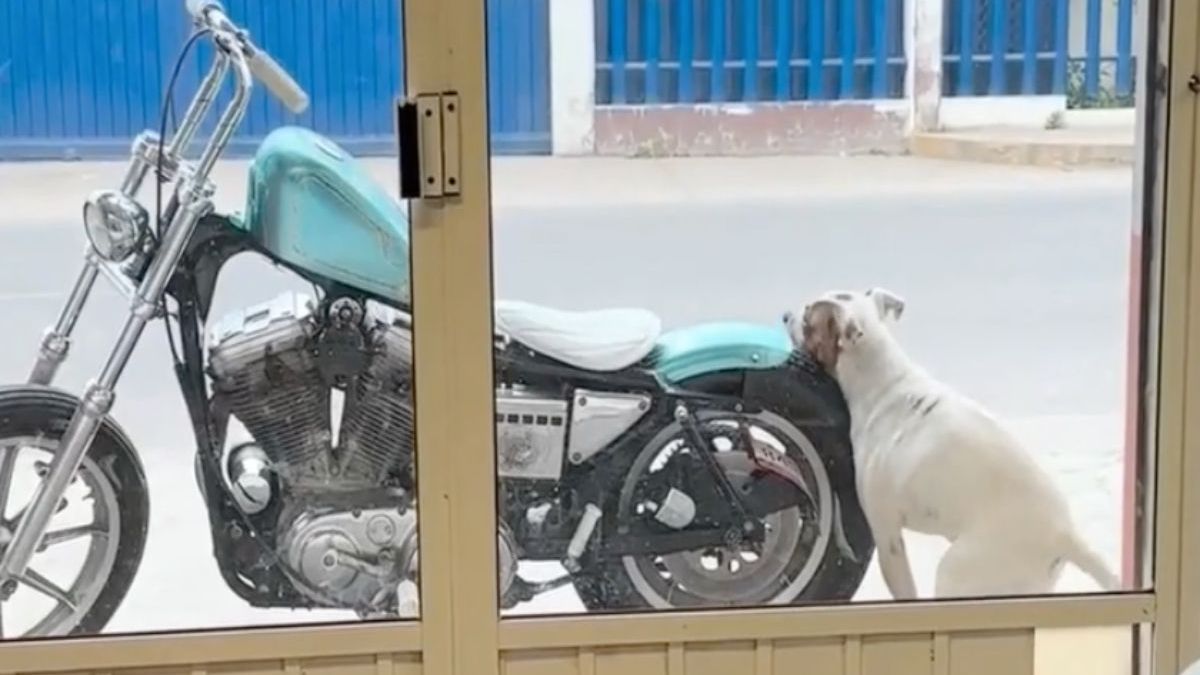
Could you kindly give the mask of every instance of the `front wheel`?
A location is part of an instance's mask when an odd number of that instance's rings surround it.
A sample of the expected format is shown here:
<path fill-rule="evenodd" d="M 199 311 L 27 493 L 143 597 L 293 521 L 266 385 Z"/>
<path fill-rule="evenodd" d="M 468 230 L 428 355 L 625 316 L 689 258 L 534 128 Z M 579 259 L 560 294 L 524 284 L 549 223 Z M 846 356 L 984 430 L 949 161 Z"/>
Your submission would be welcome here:
<path fill-rule="evenodd" d="M 147 532 L 149 505 L 144 471 L 125 434 L 110 420 L 104 420 L 75 477 L 67 489 L 22 580 L 0 594 L 0 639 L 7 638 L 97 634 L 103 629 L 125 597 L 141 561 Z M 59 390 L 42 387 L 0 388 L 0 555 L 2 555 L 37 487 L 58 450 L 60 442 L 79 400 Z"/>
<path fill-rule="evenodd" d="M 715 453 L 717 461 L 736 489 L 748 489 L 753 466 L 738 442 L 739 424 L 749 424 L 752 441 L 786 452 L 798 465 L 813 495 L 811 508 L 795 506 L 767 515 L 763 520 L 765 539 L 754 547 L 737 546 L 664 554 L 627 555 L 618 559 L 594 560 L 574 581 L 580 597 L 589 610 L 712 608 L 851 600 L 865 574 L 872 552 L 871 536 L 851 482 L 838 473 L 838 466 L 850 461 L 850 444 L 844 433 L 830 430 L 807 434 L 786 419 L 770 411 L 746 416 L 703 410 L 695 415 L 703 436 Z M 677 421 L 662 429 L 638 454 L 627 471 L 614 513 L 606 516 L 606 531 L 642 516 L 637 509 L 644 500 L 638 487 L 667 465 L 673 453 L 692 451 L 683 429 Z"/>

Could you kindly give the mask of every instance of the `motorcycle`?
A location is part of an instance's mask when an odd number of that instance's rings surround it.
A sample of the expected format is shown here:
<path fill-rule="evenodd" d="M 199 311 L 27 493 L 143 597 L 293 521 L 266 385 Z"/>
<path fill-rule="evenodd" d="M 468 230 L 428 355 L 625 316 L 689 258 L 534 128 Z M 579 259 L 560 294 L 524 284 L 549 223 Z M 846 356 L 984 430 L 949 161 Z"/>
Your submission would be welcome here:
<path fill-rule="evenodd" d="M 315 132 L 287 125 L 269 133 L 253 154 L 245 213 L 217 213 L 209 175 L 243 118 L 255 79 L 295 114 L 309 104 L 306 92 L 212 0 L 187 0 L 195 29 L 183 52 L 203 37 L 215 47 L 213 62 L 169 141 L 165 126 L 137 137 L 121 187 L 90 194 L 82 211 L 88 243 L 84 265 L 55 323 L 44 333 L 27 383 L 0 387 L 0 604 L 24 586 L 53 600 L 53 609 L 22 635 L 92 634 L 101 631 L 122 602 L 141 564 L 149 514 L 146 478 L 135 445 L 110 414 L 119 377 L 150 321 L 163 320 L 196 444 L 194 471 L 208 513 L 214 556 L 227 587 L 252 607 L 345 608 L 365 618 L 401 615 L 400 588 L 419 579 L 408 223 L 400 202 L 375 184 L 342 148 Z M 859 586 L 874 549 L 857 496 L 845 404 L 835 383 L 791 344 L 781 325 L 713 323 L 664 332 L 656 314 L 635 308 L 577 312 L 499 300 L 495 307 L 495 422 L 499 481 L 497 549 L 501 606 L 508 608 L 555 588 L 572 584 L 588 610 L 694 608 L 847 600 Z M 130 309 L 106 363 L 80 397 L 51 386 L 90 292 L 101 275 L 130 299 Z M 242 253 L 257 253 L 314 286 L 312 296 L 294 291 L 210 321 L 213 294 L 225 262 Z M 31 566 L 35 555 L 65 542 L 87 538 L 88 551 L 76 582 L 61 588 Z M 95 521 L 85 526 L 51 528 L 69 487 L 87 491 Z M 36 454 L 37 488 L 23 508 L 5 504 L 22 453 Z M 197 160 L 184 157 L 229 74 L 236 84 Z M 557 561 L 563 573 L 547 581 L 528 581 L 520 568 L 528 561 Z M 335 393 L 344 400 L 336 439 L 330 402 Z M 154 182 L 154 217 L 140 194 L 147 179 Z M 231 423 L 239 423 L 253 440 L 231 443 Z"/>

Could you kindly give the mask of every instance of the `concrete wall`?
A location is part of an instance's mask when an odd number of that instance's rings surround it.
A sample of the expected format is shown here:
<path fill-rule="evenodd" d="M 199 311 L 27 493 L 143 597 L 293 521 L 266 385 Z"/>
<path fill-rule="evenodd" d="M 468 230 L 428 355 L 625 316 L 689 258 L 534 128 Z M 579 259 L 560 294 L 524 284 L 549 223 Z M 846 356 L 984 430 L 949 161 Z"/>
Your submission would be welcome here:
<path fill-rule="evenodd" d="M 905 97 L 897 100 L 775 103 L 630 106 L 595 106 L 596 49 L 593 0 L 550 0 L 552 132 L 555 155 L 624 155 L 628 156 L 886 152 L 902 150 L 910 133 L 999 125 L 1042 127 L 1053 114 L 1066 109 L 1064 96 L 942 97 L 943 0 L 906 0 L 903 20 L 908 67 L 905 80 Z M 1115 22 L 1116 0 L 1105 0 L 1105 20 Z M 1086 17 L 1086 0 L 1071 0 L 1082 8 Z"/>

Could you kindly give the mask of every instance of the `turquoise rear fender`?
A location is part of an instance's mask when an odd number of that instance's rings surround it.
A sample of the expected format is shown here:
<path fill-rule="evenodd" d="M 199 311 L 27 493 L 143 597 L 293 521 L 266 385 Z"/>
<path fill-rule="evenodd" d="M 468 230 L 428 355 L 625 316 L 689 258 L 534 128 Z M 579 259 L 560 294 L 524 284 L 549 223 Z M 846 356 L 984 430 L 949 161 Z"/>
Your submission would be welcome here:
<path fill-rule="evenodd" d="M 657 346 L 654 368 L 663 381 L 673 385 L 694 377 L 720 371 L 774 368 L 787 362 L 793 350 L 791 340 L 782 326 L 775 327 L 756 324 L 731 322 L 703 324 L 668 332 L 661 337 Z"/>

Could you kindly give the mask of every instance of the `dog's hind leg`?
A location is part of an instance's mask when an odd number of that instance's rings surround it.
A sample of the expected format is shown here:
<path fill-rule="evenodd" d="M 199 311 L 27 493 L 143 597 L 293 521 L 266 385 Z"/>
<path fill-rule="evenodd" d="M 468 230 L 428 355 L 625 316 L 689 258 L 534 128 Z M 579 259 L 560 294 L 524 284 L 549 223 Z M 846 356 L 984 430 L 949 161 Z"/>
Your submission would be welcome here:
<path fill-rule="evenodd" d="M 953 542 L 939 563 L 935 583 L 935 596 L 939 598 L 967 598 L 1024 595 L 1041 595 L 1053 593 L 1063 562 L 1040 554 L 1040 548 L 1023 546 L 1018 538 L 992 528 L 978 528 L 963 535 Z"/>
<path fill-rule="evenodd" d="M 975 575 L 983 561 L 981 553 L 969 535 L 959 538 L 952 543 L 939 562 L 936 573 L 934 595 L 938 598 L 950 598 L 977 597 L 981 588 L 980 579 Z"/>
<path fill-rule="evenodd" d="M 897 528 L 894 533 L 883 537 L 877 537 L 880 568 L 886 584 L 894 599 L 899 600 L 907 600 L 916 599 L 917 591 L 905 543 L 901 529 Z"/>
<path fill-rule="evenodd" d="M 869 491 L 860 486 L 860 494 L 868 497 L 862 501 L 873 538 L 876 542 L 879 565 L 885 584 L 895 600 L 911 600 L 917 598 L 917 590 L 903 535 L 903 527 L 891 512 L 881 510 L 879 505 L 896 503 L 894 499 L 880 499 L 881 491 Z"/>

